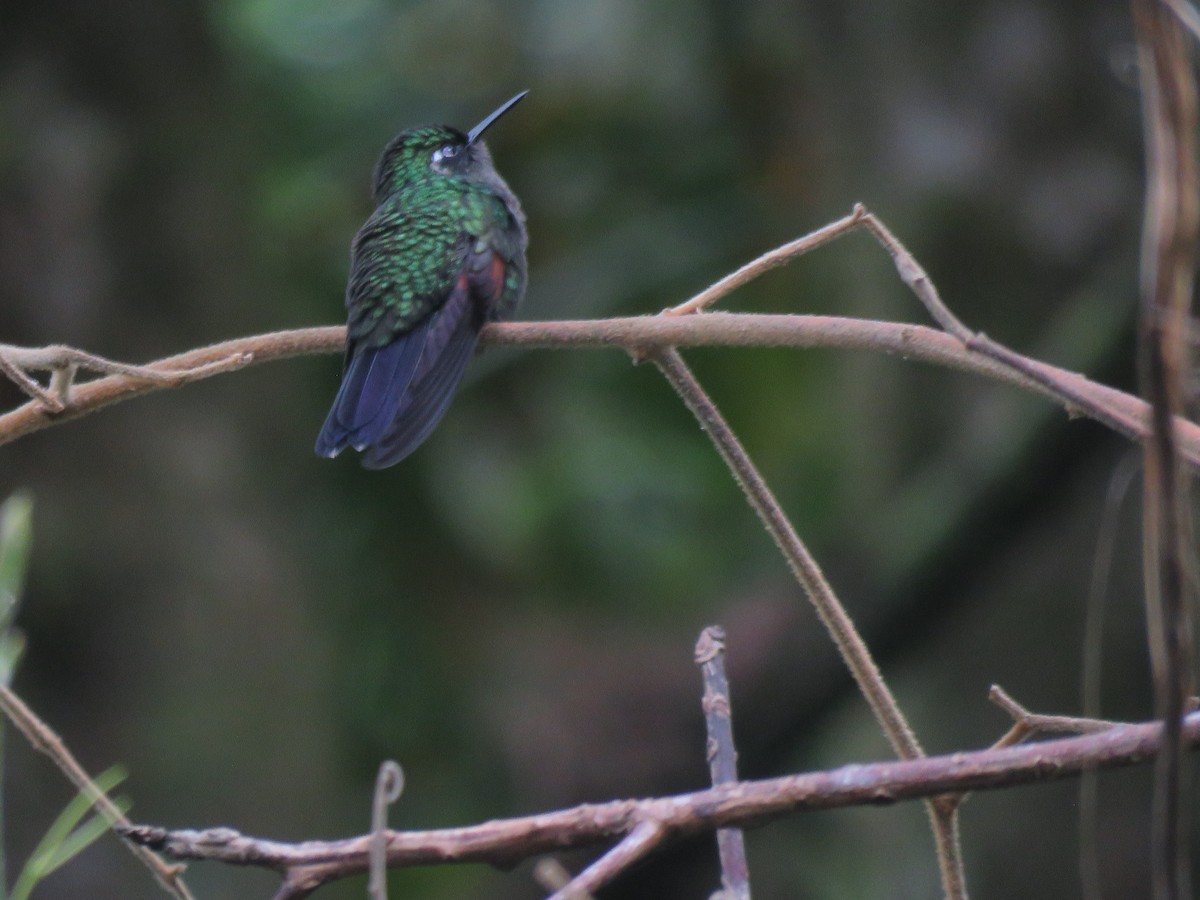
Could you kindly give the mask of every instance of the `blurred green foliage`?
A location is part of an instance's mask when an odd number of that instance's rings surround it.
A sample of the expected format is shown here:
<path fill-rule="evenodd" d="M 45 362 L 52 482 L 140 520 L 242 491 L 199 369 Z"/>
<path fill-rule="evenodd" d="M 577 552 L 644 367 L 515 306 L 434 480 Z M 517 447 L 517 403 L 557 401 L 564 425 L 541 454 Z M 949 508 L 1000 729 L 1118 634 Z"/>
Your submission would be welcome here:
<path fill-rule="evenodd" d="M 17 493 L 6 499 L 0 507 L 0 683 L 9 687 L 24 648 L 24 638 L 14 626 L 18 603 L 24 588 L 27 567 L 32 544 L 32 498 L 26 493 Z"/>

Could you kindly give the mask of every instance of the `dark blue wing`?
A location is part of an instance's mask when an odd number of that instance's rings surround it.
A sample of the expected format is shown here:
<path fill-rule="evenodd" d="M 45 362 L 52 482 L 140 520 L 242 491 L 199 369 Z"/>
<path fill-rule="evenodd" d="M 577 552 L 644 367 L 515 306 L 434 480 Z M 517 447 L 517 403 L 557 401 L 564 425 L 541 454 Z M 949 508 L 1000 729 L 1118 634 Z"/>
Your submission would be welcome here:
<path fill-rule="evenodd" d="M 332 458 L 348 446 L 361 450 L 379 439 L 396 418 L 421 359 L 432 318 L 427 318 L 413 329 L 392 342 L 381 347 L 352 347 L 347 355 L 347 364 L 339 390 L 316 442 L 315 450 L 318 455 Z"/>
<path fill-rule="evenodd" d="M 363 466 L 369 469 L 385 468 L 399 462 L 417 448 L 430 434 L 447 410 L 475 348 L 482 320 L 470 289 L 467 275 L 463 275 L 445 304 L 430 316 L 424 329 L 424 349 L 410 383 L 404 391 L 397 411 L 385 433 L 368 448 L 362 460 Z"/>

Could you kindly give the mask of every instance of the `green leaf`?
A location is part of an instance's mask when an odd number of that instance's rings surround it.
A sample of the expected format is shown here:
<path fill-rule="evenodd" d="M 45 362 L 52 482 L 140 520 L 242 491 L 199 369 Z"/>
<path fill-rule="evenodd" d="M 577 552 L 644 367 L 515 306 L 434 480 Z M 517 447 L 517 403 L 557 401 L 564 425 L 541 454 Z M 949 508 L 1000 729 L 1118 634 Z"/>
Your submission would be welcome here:
<path fill-rule="evenodd" d="M 28 859 L 9 896 L 9 900 L 26 900 L 40 881 L 81 852 L 109 829 L 109 822 L 98 812 L 84 823 L 83 821 L 95 804 L 87 794 L 80 792 L 63 810 L 51 825 Z M 96 787 L 105 794 L 127 777 L 127 772 L 120 766 L 113 766 L 95 778 Z M 123 798 L 115 801 L 122 813 L 129 808 L 129 802 Z"/>
<path fill-rule="evenodd" d="M 11 624 L 14 609 L 22 591 L 32 540 L 32 498 L 27 492 L 18 492 L 9 497 L 0 507 L 0 629 L 7 629 Z"/>
<path fill-rule="evenodd" d="M 23 635 L 12 628 L 18 602 L 22 592 L 32 543 L 32 498 L 27 492 L 17 492 L 0 506 L 0 683 L 10 684 L 24 647 Z"/>

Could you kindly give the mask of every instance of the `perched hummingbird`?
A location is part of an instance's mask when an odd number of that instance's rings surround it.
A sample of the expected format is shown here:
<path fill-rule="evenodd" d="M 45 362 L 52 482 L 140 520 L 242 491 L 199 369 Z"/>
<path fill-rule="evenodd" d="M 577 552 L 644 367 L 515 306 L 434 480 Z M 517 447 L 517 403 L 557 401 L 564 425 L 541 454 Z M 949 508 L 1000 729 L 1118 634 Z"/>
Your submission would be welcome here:
<path fill-rule="evenodd" d="M 373 173 L 376 208 L 353 239 L 345 304 L 349 313 L 342 383 L 315 445 L 316 454 L 332 458 L 347 446 L 365 452 L 361 463 L 368 468 L 383 468 L 401 461 L 423 442 L 445 413 L 473 352 L 483 324 L 511 316 L 525 291 L 527 232 L 520 203 L 495 168 L 481 134 L 526 95 L 525 91 L 511 98 L 465 134 L 450 126 L 423 126 L 401 132 L 386 147 Z"/>

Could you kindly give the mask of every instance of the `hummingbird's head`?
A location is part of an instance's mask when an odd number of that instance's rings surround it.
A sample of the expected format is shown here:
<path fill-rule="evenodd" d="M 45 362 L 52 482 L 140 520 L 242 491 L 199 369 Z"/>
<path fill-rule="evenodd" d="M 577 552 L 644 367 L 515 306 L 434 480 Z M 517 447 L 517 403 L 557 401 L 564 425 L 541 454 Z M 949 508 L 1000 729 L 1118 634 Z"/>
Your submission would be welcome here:
<path fill-rule="evenodd" d="M 511 98 L 465 134 L 450 126 L 437 125 L 421 126 L 401 132 L 386 147 L 375 169 L 374 191 L 377 201 L 402 189 L 442 177 L 458 178 L 466 180 L 486 180 L 495 173 L 489 150 L 480 138 L 485 130 L 526 95 L 527 90 Z"/>

